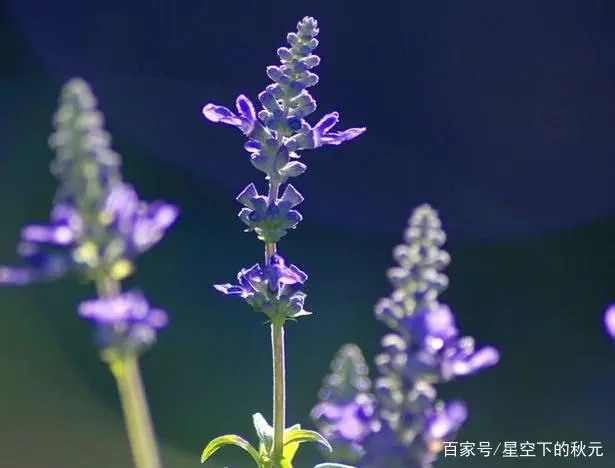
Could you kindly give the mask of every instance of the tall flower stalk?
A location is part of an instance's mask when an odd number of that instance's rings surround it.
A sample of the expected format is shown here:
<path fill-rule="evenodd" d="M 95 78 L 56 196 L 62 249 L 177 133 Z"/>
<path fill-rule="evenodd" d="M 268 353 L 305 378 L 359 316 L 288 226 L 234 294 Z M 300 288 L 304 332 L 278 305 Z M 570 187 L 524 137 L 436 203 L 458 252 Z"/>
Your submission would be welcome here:
<path fill-rule="evenodd" d="M 343 347 L 334 360 L 331 374 L 326 380 L 320 394 L 321 402 L 312 410 L 312 416 L 323 435 L 331 441 L 335 449 L 329 456 L 331 460 L 356 464 L 361 468 L 431 468 L 446 441 L 451 440 L 467 418 L 468 410 L 463 402 L 444 402 L 438 399 L 435 385 L 477 372 L 498 362 L 500 354 L 490 345 L 477 350 L 473 338 L 460 336 L 451 309 L 437 299 L 449 283 L 442 271 L 449 263 L 449 255 L 442 248 L 446 238 L 437 212 L 425 204 L 413 211 L 404 235 L 404 243 L 393 250 L 398 265 L 390 269 L 387 275 L 394 289 L 391 295 L 376 304 L 374 316 L 392 330 L 382 340 L 382 350 L 375 360 L 379 375 L 371 386 L 367 373 L 366 363 L 358 347 L 350 345 Z"/>
<path fill-rule="evenodd" d="M 76 78 L 66 83 L 61 94 L 59 108 L 54 118 L 54 129 L 49 145 L 57 152 L 50 169 L 59 182 L 49 223 L 29 225 L 22 229 L 18 252 L 26 265 L 0 267 L 0 284 L 21 286 L 40 281 L 55 279 L 72 272 L 95 284 L 97 297 L 85 300 L 78 306 L 78 314 L 95 323 L 97 344 L 102 358 L 107 364 L 116 381 L 135 467 L 140 468 L 162 468 L 159 452 L 138 362 L 140 354 L 155 343 L 157 333 L 168 321 L 166 312 L 151 306 L 140 290 L 121 291 L 121 281 L 133 272 L 135 258 L 159 242 L 167 229 L 175 222 L 178 212 L 176 207 L 161 201 L 149 203 L 140 200 L 134 189 L 121 179 L 121 157 L 111 149 L 111 138 L 104 128 L 104 120 L 89 86 L 84 80 Z"/>
<path fill-rule="evenodd" d="M 213 441 L 205 448 L 202 457 L 203 462 L 222 445 L 232 443 L 247 450 L 259 466 L 290 466 L 298 443 L 311 440 L 327 444 L 317 432 L 301 430 L 298 425 L 286 429 L 285 414 L 285 357 L 284 326 L 286 322 L 310 314 L 303 308 L 306 294 L 301 290 L 308 276 L 295 265 L 288 264 L 278 251 L 278 243 L 288 230 L 296 228 L 303 216 L 294 208 L 303 201 L 303 197 L 288 180 L 305 172 L 307 167 L 301 160 L 298 151 L 317 148 L 324 145 L 338 145 L 355 138 L 364 132 L 366 128 L 354 128 L 337 132 L 331 131 L 340 118 L 337 112 L 328 113 L 312 127 L 305 119 L 316 110 L 316 102 L 307 89 L 318 83 L 318 76 L 311 71 L 319 64 L 320 58 L 312 53 L 318 45 L 318 23 L 312 18 L 306 17 L 298 23 L 296 32 L 287 34 L 288 46 L 277 49 L 280 64 L 267 67 L 266 72 L 272 82 L 258 96 L 262 109 L 257 113 L 253 104 L 245 95 L 239 95 L 236 101 L 236 112 L 214 104 L 204 105 L 203 114 L 208 120 L 233 126 L 239 129 L 248 139 L 244 146 L 254 167 L 265 174 L 268 185 L 267 195 L 260 194 L 252 182 L 236 198 L 243 206 L 238 215 L 249 232 L 254 232 L 265 245 L 264 265 L 256 264 L 239 272 L 236 284 L 219 284 L 214 287 L 223 294 L 239 297 L 247 302 L 254 310 L 265 314 L 270 322 L 273 366 L 273 427 L 259 414 L 254 414 L 254 424 L 260 440 L 259 450 L 254 449 L 246 440 L 234 435 L 221 436 Z"/>

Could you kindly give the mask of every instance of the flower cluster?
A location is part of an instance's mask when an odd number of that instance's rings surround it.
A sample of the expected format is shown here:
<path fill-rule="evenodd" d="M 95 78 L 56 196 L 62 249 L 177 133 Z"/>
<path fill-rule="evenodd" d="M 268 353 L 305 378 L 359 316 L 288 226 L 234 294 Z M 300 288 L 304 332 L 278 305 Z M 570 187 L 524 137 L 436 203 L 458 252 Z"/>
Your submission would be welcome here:
<path fill-rule="evenodd" d="M 96 100 L 87 84 L 82 79 L 73 79 L 64 86 L 60 100 L 60 106 L 54 118 L 55 130 L 50 139 L 50 146 L 57 152 L 50 169 L 59 183 L 48 224 L 31 224 L 22 229 L 18 251 L 26 266 L 0 266 L 0 285 L 23 285 L 38 281 L 58 278 L 71 271 L 76 271 L 99 286 L 109 281 L 120 281 L 132 273 L 134 259 L 160 241 L 168 227 L 174 223 L 178 214 L 177 208 L 162 201 L 148 203 L 141 201 L 133 188 L 121 179 L 121 157 L 111 149 L 111 138 L 104 128 L 104 118 L 97 108 Z M 104 296 L 113 296 L 84 302 L 80 307 L 81 315 L 95 320 L 100 326 L 106 345 L 127 341 L 127 346 L 148 345 L 153 341 L 154 331 L 164 324 L 161 312 L 150 307 L 142 295 L 102 289 L 100 293 Z"/>
<path fill-rule="evenodd" d="M 379 375 L 371 389 L 358 388 L 350 401 L 348 395 L 341 399 L 334 393 L 321 395 L 322 402 L 314 409 L 313 416 L 317 424 L 338 439 L 338 445 L 354 448 L 350 457 L 346 451 L 338 461 L 351 461 L 355 458 L 361 468 L 428 468 L 432 466 L 444 442 L 453 438 L 467 417 L 467 407 L 461 402 L 444 402 L 437 399 L 437 393 L 433 385 L 477 372 L 498 362 L 499 354 L 493 347 L 486 347 L 476 350 L 473 338 L 460 336 L 451 309 L 438 301 L 438 295 L 446 288 L 448 281 L 442 270 L 449 262 L 449 255 L 441 249 L 446 237 L 437 214 L 430 206 L 422 205 L 413 212 L 404 236 L 405 243 L 395 248 L 394 253 L 398 266 L 390 269 L 387 275 L 394 288 L 392 295 L 379 301 L 375 308 L 375 316 L 394 331 L 382 339 L 383 350 L 375 359 Z M 333 372 L 339 382 L 348 378 L 347 367 Z M 352 360 L 359 363 L 364 359 L 355 352 Z"/>
<path fill-rule="evenodd" d="M 375 413 L 375 398 L 369 394 L 371 383 L 368 376 L 369 372 L 367 364 L 359 347 L 352 344 L 347 344 L 342 347 L 333 358 L 331 366 L 331 374 L 325 378 L 319 394 L 320 403 L 311 410 L 311 418 L 318 422 L 320 432 L 326 437 L 333 447 L 333 453 L 336 461 L 350 463 L 356 463 L 366 454 L 361 442 L 370 434 L 370 423 Z"/>
<path fill-rule="evenodd" d="M 208 120 L 233 126 L 241 130 L 248 140 L 244 146 L 254 167 L 266 174 L 270 189 L 267 196 L 260 195 L 253 184 L 248 185 L 237 198 L 244 207 L 238 215 L 248 227 L 248 231 L 254 231 L 264 243 L 275 243 L 286 234 L 287 230 L 295 228 L 302 218 L 298 211 L 290 209 L 304 201 L 302 195 L 289 183 L 282 197 L 278 198 L 279 187 L 290 179 L 304 173 L 307 167 L 300 159 L 299 150 L 317 148 L 324 145 L 338 145 L 355 138 L 364 132 L 366 128 L 353 128 L 337 132 L 331 131 L 340 118 L 337 112 L 329 113 L 313 126 L 304 119 L 316 110 L 316 102 L 307 90 L 318 82 L 318 76 L 311 71 L 320 63 L 320 58 L 312 53 L 318 45 L 317 35 L 318 31 L 317 22 L 312 18 L 307 17 L 298 23 L 296 32 L 287 34 L 288 47 L 281 47 L 277 51 L 281 64 L 267 67 L 267 75 L 274 82 L 257 96 L 263 108 L 257 113 L 253 104 L 247 96 L 239 95 L 236 101 L 236 113 L 225 107 L 209 103 L 203 107 L 203 114 Z"/>
<path fill-rule="evenodd" d="M 247 269 L 240 270 L 237 277 L 238 285 L 226 284 L 219 284 L 213 285 L 217 290 L 227 295 L 240 297 L 246 301 L 255 311 L 264 313 L 271 321 L 278 319 L 287 320 L 293 320 L 301 316 L 310 315 L 310 312 L 303 309 L 306 294 L 299 289 L 307 279 L 307 275 L 294 265 L 286 266 L 284 259 L 275 253 L 269 259 L 267 264 L 263 267 L 257 264 Z"/>
<path fill-rule="evenodd" d="M 112 349 L 117 351 L 121 354 L 127 354 L 137 351 L 144 346 L 150 346 L 155 342 L 156 332 L 167 324 L 168 318 L 166 312 L 160 309 L 151 307 L 142 292 L 134 290 L 125 292 L 111 297 L 105 297 L 83 301 L 80 305 L 78 311 L 81 316 L 91 320 L 98 324 L 98 339 L 101 349 Z"/>

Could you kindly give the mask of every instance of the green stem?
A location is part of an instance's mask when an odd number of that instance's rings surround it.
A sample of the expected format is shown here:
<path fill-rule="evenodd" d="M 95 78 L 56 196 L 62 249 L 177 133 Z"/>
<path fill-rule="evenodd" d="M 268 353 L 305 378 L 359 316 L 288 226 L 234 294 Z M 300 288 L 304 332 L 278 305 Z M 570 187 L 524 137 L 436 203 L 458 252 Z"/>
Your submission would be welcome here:
<path fill-rule="evenodd" d="M 273 441 L 273 450 L 271 455 L 275 467 L 282 460 L 283 452 L 283 439 L 285 427 L 285 391 L 285 358 L 284 335 L 284 328 L 282 323 L 274 322 L 271 325 L 271 333 L 273 364 L 273 428 L 274 432 Z"/>
<path fill-rule="evenodd" d="M 136 468 L 161 468 L 162 466 L 144 387 L 140 372 L 137 355 L 133 353 L 110 352 L 105 354 L 104 359 L 109 366 L 110 370 L 116 381 L 134 464 Z M 100 297 L 109 297 L 119 294 L 120 288 L 116 281 L 106 279 L 97 283 L 97 289 Z"/>
<path fill-rule="evenodd" d="M 286 400 L 285 353 L 283 320 L 272 320 L 271 327 L 272 358 L 273 362 L 273 443 L 271 456 L 274 468 L 282 465 L 283 450 L 285 423 Z M 278 196 L 280 184 L 276 182 L 269 182 L 268 203 L 271 204 L 275 202 Z M 265 248 L 265 258 L 267 265 L 271 258 L 276 252 L 277 248 L 275 243 L 266 243 Z"/>

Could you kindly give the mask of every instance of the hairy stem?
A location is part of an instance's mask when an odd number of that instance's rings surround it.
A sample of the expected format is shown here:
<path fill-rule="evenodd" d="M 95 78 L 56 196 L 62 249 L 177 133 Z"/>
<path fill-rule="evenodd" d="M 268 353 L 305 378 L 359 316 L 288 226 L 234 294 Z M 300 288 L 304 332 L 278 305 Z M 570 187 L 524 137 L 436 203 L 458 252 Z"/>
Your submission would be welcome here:
<path fill-rule="evenodd" d="M 107 353 L 105 360 L 109 366 L 110 370 L 116 381 L 134 464 L 136 468 L 162 468 L 160 457 L 145 391 L 140 372 L 137 355 L 133 353 Z M 100 297 L 109 297 L 119 294 L 120 287 L 116 281 L 106 279 L 97 283 L 97 289 Z"/>
<path fill-rule="evenodd" d="M 282 323 L 271 323 L 271 332 L 273 363 L 273 426 L 274 432 L 272 458 L 275 464 L 281 461 L 283 453 L 283 438 L 285 427 L 285 391 L 285 357 L 284 334 L 284 328 Z"/>
<path fill-rule="evenodd" d="M 273 320 L 271 326 L 271 336 L 273 368 L 273 445 L 271 457 L 275 466 L 280 466 L 283 454 L 283 439 L 285 427 L 286 393 L 285 358 L 284 331 L 283 321 Z M 270 182 L 268 194 L 268 203 L 271 204 L 277 200 L 280 186 L 279 182 Z M 267 265 L 271 258 L 276 252 L 276 243 L 266 243 L 265 248 L 265 257 Z"/>

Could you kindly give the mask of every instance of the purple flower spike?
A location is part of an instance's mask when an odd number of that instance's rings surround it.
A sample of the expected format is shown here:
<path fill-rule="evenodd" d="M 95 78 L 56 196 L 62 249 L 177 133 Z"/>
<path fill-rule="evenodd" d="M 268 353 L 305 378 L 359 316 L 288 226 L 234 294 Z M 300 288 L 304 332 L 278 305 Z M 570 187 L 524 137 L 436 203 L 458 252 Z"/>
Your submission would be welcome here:
<path fill-rule="evenodd" d="M 604 321 L 605 327 L 610 336 L 615 340 L 615 305 L 611 305 L 606 311 L 604 315 Z"/>
<path fill-rule="evenodd" d="M 50 146 L 57 152 L 50 169 L 59 182 L 49 224 L 31 224 L 22 229 L 18 253 L 28 265 L 21 267 L 0 266 L 0 284 L 20 285 L 57 278 L 72 270 L 80 271 L 87 279 L 104 278 L 120 281 L 131 273 L 133 260 L 161 240 L 166 231 L 177 220 L 178 212 L 176 207 L 160 201 L 149 203 L 141 201 L 133 188 L 122 181 L 120 167 L 122 158 L 110 148 L 111 138 L 103 127 L 104 119 L 96 107 L 96 101 L 87 83 L 80 79 L 72 79 L 62 89 L 59 108 L 54 118 L 54 132 L 50 138 Z"/>
<path fill-rule="evenodd" d="M 320 394 L 322 401 L 313 408 L 310 414 L 311 418 L 315 421 L 320 431 L 333 446 L 333 453 L 337 462 L 355 463 L 364 455 L 363 442 L 370 433 L 371 429 L 370 425 L 376 410 L 374 397 L 368 393 L 371 387 L 371 382 L 368 377 L 368 368 L 360 348 L 353 344 L 346 344 L 336 354 L 331 365 L 332 373 L 325 378 Z"/>
<path fill-rule="evenodd" d="M 375 362 L 379 373 L 368 396 L 374 398 L 374 412 L 371 418 L 362 422 L 363 432 L 356 430 L 359 418 L 352 418 L 352 407 L 336 405 L 337 413 L 328 406 L 317 406 L 322 417 L 318 422 L 320 427 L 339 438 L 344 436 L 347 444 L 357 444 L 362 455 L 356 464 L 361 468 L 432 468 L 445 442 L 452 440 L 467 419 L 468 411 L 463 402 L 446 403 L 437 399 L 437 392 L 434 385 L 472 374 L 496 364 L 500 358 L 498 351 L 490 345 L 476 350 L 473 338 L 460 336 L 453 313 L 448 306 L 438 302 L 438 296 L 449 283 L 442 270 L 451 259 L 441 248 L 446 237 L 437 214 L 431 207 L 424 205 L 414 210 L 404 235 L 405 243 L 393 249 L 398 265 L 387 272 L 394 289 L 390 297 L 380 300 L 375 307 L 375 316 L 394 331 L 382 339 L 382 352 L 376 356 Z M 347 371 L 341 367 L 334 372 L 334 382 L 342 382 Z M 344 454 L 334 453 L 330 461 L 347 461 Z M 323 128 L 329 127 L 335 122 L 333 117 L 323 124 Z M 320 395 L 324 403 L 329 401 L 328 395 Z M 364 434 L 360 439 L 352 438 L 356 434 Z"/>
<path fill-rule="evenodd" d="M 239 128 L 249 139 L 244 146 L 254 167 L 266 174 L 270 184 L 278 188 L 289 180 L 304 173 L 307 167 L 304 163 L 292 160 L 300 157 L 297 151 L 305 149 L 312 149 L 327 145 L 338 145 L 356 138 L 364 132 L 366 128 L 354 128 L 336 132 L 330 131 L 339 119 L 338 113 L 334 112 L 326 115 L 313 127 L 304 119 L 316 111 L 317 103 L 307 90 L 318 83 L 320 77 L 311 71 L 320 64 L 320 58 L 313 54 L 318 45 L 317 36 L 319 32 L 316 20 L 310 17 L 304 17 L 297 25 L 297 30 L 286 35 L 289 47 L 278 48 L 277 52 L 280 62 L 266 67 L 266 74 L 273 83 L 268 84 L 257 96 L 262 107 L 257 113 L 250 99 L 242 95 L 237 98 L 236 113 L 226 107 L 208 103 L 202 110 L 205 117 L 212 122 L 226 124 Z M 260 234 L 258 230 L 250 226 L 263 242 L 275 242 Z M 291 217 L 297 221 L 296 214 Z"/>

